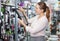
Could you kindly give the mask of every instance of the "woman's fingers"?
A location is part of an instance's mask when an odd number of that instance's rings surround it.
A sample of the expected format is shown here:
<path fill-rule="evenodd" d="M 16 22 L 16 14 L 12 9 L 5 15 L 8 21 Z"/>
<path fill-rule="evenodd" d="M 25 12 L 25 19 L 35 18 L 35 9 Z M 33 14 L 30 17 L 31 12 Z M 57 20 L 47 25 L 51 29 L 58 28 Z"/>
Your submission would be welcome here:
<path fill-rule="evenodd" d="M 23 25 L 25 23 L 21 20 L 19 20 L 20 24 Z"/>
<path fill-rule="evenodd" d="M 21 7 L 17 8 L 20 10 L 18 11 L 25 12 L 25 10 Z"/>
<path fill-rule="evenodd" d="M 20 19 L 20 24 L 24 26 L 25 28 L 26 26 L 26 24 L 21 20 Z"/>

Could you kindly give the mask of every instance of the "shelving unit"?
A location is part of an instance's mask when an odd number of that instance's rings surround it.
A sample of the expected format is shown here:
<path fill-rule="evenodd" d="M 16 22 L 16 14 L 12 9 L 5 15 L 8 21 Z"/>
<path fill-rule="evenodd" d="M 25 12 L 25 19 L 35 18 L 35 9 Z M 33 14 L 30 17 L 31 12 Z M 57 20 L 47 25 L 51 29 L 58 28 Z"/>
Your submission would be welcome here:
<path fill-rule="evenodd" d="M 18 8 L 19 6 L 18 6 L 18 3 L 21 3 L 22 2 L 24 3 L 23 9 L 25 9 L 26 12 L 25 12 L 29 18 L 31 18 L 33 17 L 36 16 L 36 13 L 35 13 L 35 6 L 38 1 L 47 1 L 47 0 L 39 0 L 37 1 L 37 0 L 10 0 L 10 3 L 7 2 L 7 5 L 6 2 L 4 2 L 0 4 L 1 5 L 0 8 L 2 8 L 2 10 L 0 10 L 0 13 L 2 13 L 2 17 L 1 14 L 0 14 L 0 21 L 1 21 L 0 24 L 2 23 L 2 25 L 0 25 L 0 34 L 2 33 L 2 35 L 0 35 L 0 38 L 5 39 L 5 38 L 9 38 L 10 39 L 10 41 L 28 41 L 28 40 L 31 41 L 30 39 L 32 38 L 30 37 L 30 33 L 24 31 L 24 27 L 22 25 L 18 24 L 19 19 L 23 19 L 26 25 L 27 24 L 28 25 L 28 23 L 24 15 L 22 13 L 18 11 Z M 51 39 L 51 37 L 50 36 L 51 34 L 55 34 L 55 35 L 57 34 L 57 35 L 60 35 L 60 31 L 58 31 L 56 30 L 57 28 L 60 29 L 58 28 L 58 24 L 57 23 L 60 22 L 60 10 L 56 11 L 56 9 L 54 8 L 55 3 L 54 2 L 53 3 L 50 2 L 50 3 L 48 2 L 50 4 L 53 6 L 53 10 L 52 10 L 52 18 L 51 21 L 52 22 L 51 24 L 53 27 L 52 28 L 53 28 L 53 31 L 52 32 L 50 30 L 52 30 L 50 29 L 50 24 L 48 26 L 47 30 L 46 30 L 46 37 L 48 40 L 49 41 L 49 39 Z M 5 27 L 9 28 L 7 29 L 8 31 L 6 31 Z M 15 1 L 15 3 L 13 2 L 14 4 L 12 4 L 12 1 Z M 7 15 L 8 17 L 5 16 Z M 55 37 L 53 39 L 55 39 Z M 28 2 L 28 1 L 30 1 Z M 29 3 L 29 2 L 31 2 Z M 9 18 L 7 19 L 7 18 Z M 7 22 L 6 21 L 7 20 Z M 12 30 L 12 29 L 14 29 Z M 57 38 L 59 38 L 57 37 Z M 1 1 L 0 2 L 1 2 Z M 29 3 L 29 4 L 28 3 Z M 31 4 L 30 3 L 31 3 Z M 3 30 L 4 29 L 4 30 Z M 15 35 L 15 36 L 14 36 Z M 10 38 L 9 37 L 10 37 Z M 55 40 L 54 41 L 55 41 Z"/>

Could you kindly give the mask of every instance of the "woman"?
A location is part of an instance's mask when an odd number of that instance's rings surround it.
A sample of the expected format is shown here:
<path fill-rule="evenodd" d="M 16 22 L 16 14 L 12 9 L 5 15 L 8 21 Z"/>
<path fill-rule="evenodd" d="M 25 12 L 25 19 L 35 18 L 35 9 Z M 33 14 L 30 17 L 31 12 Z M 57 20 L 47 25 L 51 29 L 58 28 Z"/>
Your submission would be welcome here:
<path fill-rule="evenodd" d="M 31 19 L 28 19 L 28 18 L 25 13 L 24 9 L 20 8 L 18 9 L 22 12 L 24 12 L 22 13 L 26 16 L 26 20 L 27 19 L 30 24 L 31 22 L 31 25 L 29 26 L 25 25 L 23 21 L 21 19 L 20 22 L 25 28 L 27 32 L 30 32 L 31 37 L 31 41 L 46 41 L 45 36 L 45 32 L 46 28 L 48 25 L 48 23 L 50 15 L 50 11 L 46 4 L 44 2 L 40 2 L 36 4 L 35 10 L 37 14 L 36 16 Z M 46 16 L 45 14 L 46 12 Z"/>

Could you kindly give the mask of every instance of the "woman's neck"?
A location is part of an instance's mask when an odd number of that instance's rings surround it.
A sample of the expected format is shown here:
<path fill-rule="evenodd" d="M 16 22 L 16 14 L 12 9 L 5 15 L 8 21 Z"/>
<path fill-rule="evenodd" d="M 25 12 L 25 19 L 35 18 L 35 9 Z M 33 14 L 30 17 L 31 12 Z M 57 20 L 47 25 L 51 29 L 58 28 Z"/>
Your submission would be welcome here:
<path fill-rule="evenodd" d="M 43 13 L 39 14 L 39 15 L 38 19 L 44 16 L 44 13 Z"/>

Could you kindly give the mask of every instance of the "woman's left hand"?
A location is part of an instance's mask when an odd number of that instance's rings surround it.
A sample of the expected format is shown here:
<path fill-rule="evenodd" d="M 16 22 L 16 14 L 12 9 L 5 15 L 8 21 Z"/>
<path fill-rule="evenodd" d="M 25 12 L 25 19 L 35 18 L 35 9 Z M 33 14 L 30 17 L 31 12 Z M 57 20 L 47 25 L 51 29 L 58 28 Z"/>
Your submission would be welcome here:
<path fill-rule="evenodd" d="M 24 26 L 25 28 L 26 26 L 26 24 L 22 21 L 24 20 L 19 20 L 20 24 Z"/>

